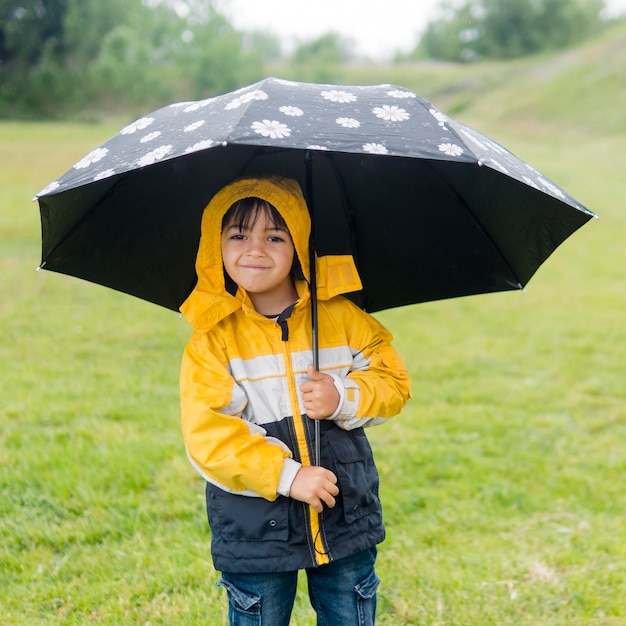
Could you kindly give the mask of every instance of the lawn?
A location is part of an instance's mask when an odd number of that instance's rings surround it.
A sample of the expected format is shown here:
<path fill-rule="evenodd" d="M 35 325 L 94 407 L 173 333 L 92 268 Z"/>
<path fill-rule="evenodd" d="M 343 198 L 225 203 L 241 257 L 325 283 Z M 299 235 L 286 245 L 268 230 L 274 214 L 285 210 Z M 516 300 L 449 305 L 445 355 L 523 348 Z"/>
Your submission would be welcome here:
<path fill-rule="evenodd" d="M 601 215 L 564 243 L 531 280 L 526 293 L 494 294 L 420 305 L 380 313 L 410 369 L 415 396 L 402 415 L 369 433 L 380 470 L 388 536 L 379 553 L 379 625 L 626 625 L 626 493 L 622 482 L 626 468 L 626 212 L 623 205 L 624 136 L 575 134 L 575 151 L 566 133 L 499 125 L 487 118 L 480 125 Z M 225 602 L 210 561 L 208 529 L 204 517 L 202 483 L 187 463 L 179 430 L 178 366 L 190 329 L 176 314 L 110 290 L 46 271 L 34 272 L 40 260 L 38 209 L 29 198 L 84 154 L 114 133 L 122 124 L 22 123 L 0 123 L 0 459 L 0 622 L 13 625 L 68 624 L 226 624 Z M 292 622 L 300 626 L 315 624 L 302 588 Z"/>

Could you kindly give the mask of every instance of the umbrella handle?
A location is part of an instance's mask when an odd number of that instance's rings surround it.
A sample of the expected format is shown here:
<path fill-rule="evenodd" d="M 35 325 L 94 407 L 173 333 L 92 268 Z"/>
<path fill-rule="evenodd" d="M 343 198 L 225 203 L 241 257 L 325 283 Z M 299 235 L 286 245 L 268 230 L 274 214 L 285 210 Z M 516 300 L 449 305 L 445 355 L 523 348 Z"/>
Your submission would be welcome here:
<path fill-rule="evenodd" d="M 305 151 L 305 193 L 311 219 L 311 228 L 309 242 L 309 251 L 311 306 L 311 329 L 313 368 L 319 372 L 319 351 L 318 328 L 317 283 L 316 276 L 315 233 L 313 178 L 313 168 L 311 151 Z M 314 464 L 319 467 L 321 460 L 321 440 L 319 420 L 314 420 Z"/>

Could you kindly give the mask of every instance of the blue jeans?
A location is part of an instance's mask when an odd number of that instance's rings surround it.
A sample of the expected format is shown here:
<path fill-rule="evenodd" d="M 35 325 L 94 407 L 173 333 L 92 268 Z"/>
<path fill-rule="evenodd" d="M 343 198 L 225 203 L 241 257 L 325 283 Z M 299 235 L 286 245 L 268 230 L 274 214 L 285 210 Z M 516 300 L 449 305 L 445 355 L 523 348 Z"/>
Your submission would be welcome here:
<path fill-rule="evenodd" d="M 380 580 L 375 573 L 376 547 L 352 556 L 319 567 L 306 570 L 311 604 L 316 612 L 318 626 L 373 626 L 375 622 L 376 593 Z M 262 574 L 240 574 L 224 572 L 218 584 L 227 589 L 229 601 L 229 620 L 231 626 L 259 626 L 267 624 L 273 626 L 288 626 L 295 598 L 298 572 L 289 572 Z"/>

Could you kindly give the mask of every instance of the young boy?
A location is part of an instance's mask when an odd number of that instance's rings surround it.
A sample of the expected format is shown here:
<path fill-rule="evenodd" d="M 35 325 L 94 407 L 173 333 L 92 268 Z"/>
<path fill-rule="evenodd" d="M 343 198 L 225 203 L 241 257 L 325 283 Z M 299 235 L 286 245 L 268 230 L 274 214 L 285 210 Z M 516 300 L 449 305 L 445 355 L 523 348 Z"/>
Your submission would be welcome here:
<path fill-rule="evenodd" d="M 408 373 L 391 344 L 391 335 L 379 322 L 340 295 L 361 288 L 352 257 L 322 257 L 317 259 L 319 350 L 319 372 L 312 367 L 308 245 L 311 220 L 299 185 L 289 178 L 264 177 L 238 179 L 217 193 L 204 211 L 196 266 L 199 283 L 180 309 L 196 331 L 185 349 L 181 371 L 182 430 L 190 462 L 205 479 L 213 563 L 229 596 L 229 618 L 232 625 L 265 624 L 288 625 L 295 597 L 298 570 L 306 569 L 311 603 L 318 615 L 318 624 L 347 626 L 374 623 L 376 590 L 380 581 L 373 570 L 377 546 L 384 538 L 377 472 L 363 427 L 382 423 L 400 411 L 410 396 Z M 321 435 L 321 464 L 313 465 L 314 434 L 313 420 L 319 420 Z"/>

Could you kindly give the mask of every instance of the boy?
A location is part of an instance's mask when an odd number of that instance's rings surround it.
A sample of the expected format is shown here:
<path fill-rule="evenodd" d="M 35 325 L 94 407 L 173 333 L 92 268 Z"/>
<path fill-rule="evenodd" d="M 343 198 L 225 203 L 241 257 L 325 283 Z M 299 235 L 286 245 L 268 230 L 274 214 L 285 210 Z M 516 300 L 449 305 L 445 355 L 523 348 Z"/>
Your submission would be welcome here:
<path fill-rule="evenodd" d="M 384 539 L 376 466 L 363 427 L 382 423 L 400 411 L 410 395 L 408 375 L 400 358 L 390 344 L 391 336 L 382 325 L 341 295 L 361 288 L 352 257 L 324 257 L 317 259 L 319 348 L 319 372 L 312 368 L 308 246 L 311 220 L 298 183 L 280 177 L 240 178 L 217 193 L 204 211 L 196 267 L 199 283 L 180 309 L 196 331 L 186 347 L 181 368 L 182 431 L 190 462 L 205 479 L 213 561 L 229 596 L 229 618 L 232 625 L 257 624 L 288 625 L 295 597 L 298 569 L 307 571 L 310 599 L 321 625 L 374 624 L 376 590 L 379 580 L 374 571 L 376 545 Z M 319 420 L 321 433 L 321 466 L 312 465 L 313 420 Z"/>

